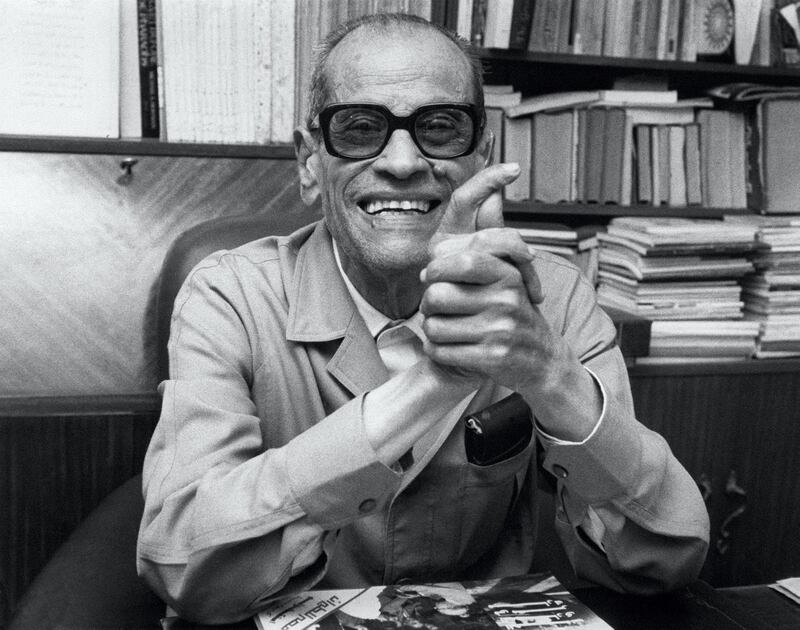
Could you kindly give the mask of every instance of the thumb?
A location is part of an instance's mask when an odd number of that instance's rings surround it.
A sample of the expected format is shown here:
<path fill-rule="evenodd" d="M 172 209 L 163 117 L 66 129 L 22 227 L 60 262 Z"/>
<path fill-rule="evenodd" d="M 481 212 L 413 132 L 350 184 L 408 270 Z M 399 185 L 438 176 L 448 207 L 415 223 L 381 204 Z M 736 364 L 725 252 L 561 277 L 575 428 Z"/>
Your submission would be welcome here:
<path fill-rule="evenodd" d="M 453 192 L 438 231 L 441 236 L 470 233 L 490 227 L 502 227 L 502 188 L 516 179 L 520 173 L 520 167 L 515 162 L 490 166 L 480 171 Z"/>

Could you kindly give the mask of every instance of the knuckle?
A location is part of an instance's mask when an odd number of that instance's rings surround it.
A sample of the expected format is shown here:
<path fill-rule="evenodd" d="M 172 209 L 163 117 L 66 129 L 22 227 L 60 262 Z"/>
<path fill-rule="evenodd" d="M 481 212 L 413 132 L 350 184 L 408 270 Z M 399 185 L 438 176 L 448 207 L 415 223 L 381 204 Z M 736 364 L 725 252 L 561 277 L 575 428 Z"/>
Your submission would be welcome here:
<path fill-rule="evenodd" d="M 423 323 L 422 328 L 429 340 L 434 340 L 438 339 L 442 332 L 443 328 L 440 318 L 434 316 L 432 317 L 426 317 Z"/>
<path fill-rule="evenodd" d="M 522 298 L 519 291 L 515 289 L 509 288 L 499 292 L 496 296 L 495 301 L 496 306 L 503 312 L 506 313 L 516 312 L 522 305 Z"/>
<path fill-rule="evenodd" d="M 496 323 L 492 332 L 492 341 L 494 345 L 501 347 L 507 351 L 512 348 L 516 337 L 515 332 L 515 322 L 509 318 L 500 318 Z"/>
<path fill-rule="evenodd" d="M 447 302 L 447 298 L 448 292 L 446 284 L 441 282 L 436 282 L 427 287 L 423 295 L 421 303 L 421 309 L 424 309 L 422 314 L 429 313 L 434 313 L 440 310 Z"/>
<path fill-rule="evenodd" d="M 463 251 L 456 255 L 453 262 L 457 269 L 468 274 L 473 274 L 477 271 L 479 266 L 475 256 L 471 251 Z"/>
<path fill-rule="evenodd" d="M 494 365 L 499 365 L 503 364 L 508 356 L 509 352 L 508 346 L 503 343 L 499 343 L 495 342 L 490 345 L 487 350 L 486 356 L 489 362 Z"/>

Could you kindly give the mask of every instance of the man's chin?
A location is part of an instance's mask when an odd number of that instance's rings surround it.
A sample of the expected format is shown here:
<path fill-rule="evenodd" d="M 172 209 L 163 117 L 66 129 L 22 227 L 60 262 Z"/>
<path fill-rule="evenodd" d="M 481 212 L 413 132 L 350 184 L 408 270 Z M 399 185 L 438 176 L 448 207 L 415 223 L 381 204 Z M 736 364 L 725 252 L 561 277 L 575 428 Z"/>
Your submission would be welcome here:
<path fill-rule="evenodd" d="M 386 273 L 405 274 L 412 274 L 416 276 L 428 263 L 430 259 L 427 244 L 420 246 L 420 242 L 410 244 L 402 242 L 384 243 L 380 250 L 371 252 L 370 263 L 373 269 Z"/>

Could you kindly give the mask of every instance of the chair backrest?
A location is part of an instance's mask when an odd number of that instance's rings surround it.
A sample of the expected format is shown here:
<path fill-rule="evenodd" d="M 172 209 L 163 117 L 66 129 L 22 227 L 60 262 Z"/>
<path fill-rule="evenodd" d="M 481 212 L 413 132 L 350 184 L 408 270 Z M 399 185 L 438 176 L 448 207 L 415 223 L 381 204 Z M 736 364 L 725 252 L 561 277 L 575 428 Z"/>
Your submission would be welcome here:
<path fill-rule="evenodd" d="M 222 249 L 231 249 L 253 240 L 270 235 L 280 236 L 287 235 L 319 218 L 318 209 L 304 209 L 298 210 L 293 208 L 290 212 L 282 213 L 274 212 L 264 215 L 235 215 L 205 221 L 187 230 L 176 239 L 166 254 L 160 276 L 156 300 L 156 325 L 157 367 L 158 383 L 168 377 L 168 359 L 167 346 L 172 311 L 176 295 L 192 268 L 209 254 Z"/>

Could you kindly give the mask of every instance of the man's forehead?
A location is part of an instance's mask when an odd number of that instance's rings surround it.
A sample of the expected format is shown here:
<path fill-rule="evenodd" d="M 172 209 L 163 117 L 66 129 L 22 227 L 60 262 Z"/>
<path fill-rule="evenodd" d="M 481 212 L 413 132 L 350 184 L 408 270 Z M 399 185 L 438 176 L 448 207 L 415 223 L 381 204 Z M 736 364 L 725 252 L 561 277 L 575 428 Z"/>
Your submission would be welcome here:
<path fill-rule="evenodd" d="M 459 48 L 442 34 L 432 29 L 415 28 L 411 29 L 372 29 L 365 26 L 349 34 L 331 52 L 327 69 L 330 87 L 337 100 L 352 100 L 356 94 L 361 98 L 373 93 L 375 98 L 396 96 L 401 97 L 406 90 L 420 89 L 427 90 L 432 100 L 448 100 L 471 101 L 473 94 L 473 80 L 469 61 Z"/>

